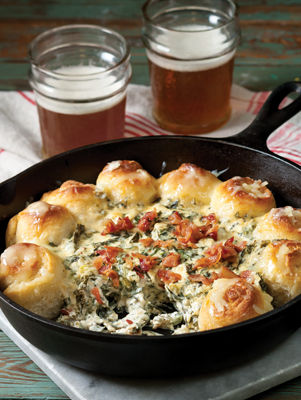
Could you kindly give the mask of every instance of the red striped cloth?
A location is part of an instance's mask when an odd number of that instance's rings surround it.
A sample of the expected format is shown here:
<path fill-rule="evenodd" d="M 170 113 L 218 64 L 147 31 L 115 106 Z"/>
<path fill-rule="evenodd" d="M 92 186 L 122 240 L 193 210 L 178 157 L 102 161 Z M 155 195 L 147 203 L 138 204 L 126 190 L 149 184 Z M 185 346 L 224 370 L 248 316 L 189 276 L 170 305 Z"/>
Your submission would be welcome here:
<path fill-rule="evenodd" d="M 41 142 L 37 112 L 33 92 L 18 92 L 0 92 L 0 181 L 6 179 L 27 168 L 42 159 L 41 152 Z M 151 116 L 152 102 L 150 87 L 130 84 L 128 88 L 124 137 L 132 137 L 166 135 L 166 136 L 174 134 L 161 129 Z M 235 134 L 246 128 L 252 121 L 271 92 L 252 92 L 233 84 L 231 95 L 232 114 L 230 120 L 221 128 L 214 132 L 199 136 L 224 138 Z M 299 114 L 276 130 L 268 139 L 267 144 L 270 150 L 301 165 L 301 118 Z M 285 107 L 291 100 L 285 99 L 280 106 Z"/>
<path fill-rule="evenodd" d="M 233 135 L 243 130 L 254 118 L 260 110 L 262 106 L 267 99 L 271 92 L 252 92 L 237 86 L 233 85 L 231 100 L 232 110 L 233 116 L 228 123 L 217 131 L 210 134 L 199 136 L 225 137 Z M 267 141 L 267 145 L 270 150 L 301 165 L 301 116 L 297 116 L 293 122 L 288 122 L 283 125 L 272 134 Z M 125 133 L 125 137 L 153 136 L 160 135 L 173 135 L 173 133 L 161 129 L 154 121 L 139 114 L 128 111 L 126 115 Z M 282 101 L 279 108 L 285 107 L 291 102 L 287 98 Z"/>

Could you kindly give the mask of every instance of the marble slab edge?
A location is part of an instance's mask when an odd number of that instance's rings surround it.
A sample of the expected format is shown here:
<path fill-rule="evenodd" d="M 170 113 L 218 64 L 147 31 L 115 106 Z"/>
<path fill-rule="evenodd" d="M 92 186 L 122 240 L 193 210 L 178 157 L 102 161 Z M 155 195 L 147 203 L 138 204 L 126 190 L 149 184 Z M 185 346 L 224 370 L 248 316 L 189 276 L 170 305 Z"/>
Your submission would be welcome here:
<path fill-rule="evenodd" d="M 0 327 L 6 335 L 40 367 L 72 400 L 89 400 L 93 399 L 102 400 L 110 399 L 119 400 L 140 400 L 144 398 L 148 400 L 180 400 L 188 398 L 192 400 L 243 400 L 300 375 L 301 371 L 301 350 L 300 346 L 301 336 L 301 330 L 299 330 L 289 339 L 272 352 L 257 359 L 234 368 L 214 373 L 180 379 L 148 380 L 117 378 L 105 376 L 76 368 L 61 362 L 36 348 L 27 341 L 13 328 L 0 310 Z"/>

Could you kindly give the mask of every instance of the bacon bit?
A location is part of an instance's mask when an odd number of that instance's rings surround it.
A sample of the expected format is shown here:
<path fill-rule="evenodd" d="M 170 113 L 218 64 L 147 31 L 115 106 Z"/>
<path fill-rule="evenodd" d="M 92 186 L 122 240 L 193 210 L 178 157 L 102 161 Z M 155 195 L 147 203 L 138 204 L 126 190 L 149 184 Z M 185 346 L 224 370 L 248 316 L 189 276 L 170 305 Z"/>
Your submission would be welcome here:
<path fill-rule="evenodd" d="M 200 227 L 188 220 L 184 220 L 180 223 L 176 227 L 175 235 L 177 236 L 177 240 L 182 244 L 187 245 L 189 242 L 194 243 L 198 243 L 198 242 L 202 237 L 203 239 L 203 235 L 200 231 Z"/>
<path fill-rule="evenodd" d="M 224 278 L 229 279 L 237 278 L 240 277 L 228 268 L 224 266 L 222 266 L 219 275 L 220 278 Z"/>
<path fill-rule="evenodd" d="M 95 297 L 98 303 L 100 304 L 104 304 L 104 303 L 101 298 L 100 295 L 99 289 L 96 287 L 94 287 L 91 291 L 91 292 Z"/>
<path fill-rule="evenodd" d="M 202 280 L 203 276 L 199 274 L 195 274 L 193 275 L 189 275 L 188 277 L 191 282 L 202 282 Z"/>
<path fill-rule="evenodd" d="M 154 241 L 153 246 L 154 247 L 159 247 L 164 248 L 171 247 L 174 243 L 174 239 L 171 239 L 166 241 L 160 240 L 158 240 Z"/>
<path fill-rule="evenodd" d="M 131 257 L 132 256 L 136 258 L 142 259 L 143 258 L 147 258 L 151 256 L 146 256 L 140 253 L 131 253 Z"/>
<path fill-rule="evenodd" d="M 100 255 L 95 260 L 94 258 L 93 264 L 97 270 L 101 273 L 100 270 L 104 267 L 102 266 L 107 266 L 111 269 L 111 264 L 116 262 L 116 256 L 118 253 L 123 251 L 123 249 L 118 247 L 108 246 L 104 246 L 106 250 L 99 250 L 95 252 Z"/>
<path fill-rule="evenodd" d="M 95 268 L 99 271 L 101 268 L 103 264 L 103 258 L 101 257 L 97 257 L 97 258 L 93 260 L 93 264 Z"/>
<path fill-rule="evenodd" d="M 157 260 L 150 256 L 149 257 L 149 258 L 140 259 L 140 266 L 141 270 L 146 271 L 146 272 L 150 270 L 155 265 L 156 261 Z"/>
<path fill-rule="evenodd" d="M 147 238 L 143 239 L 140 239 L 139 242 L 140 243 L 145 247 L 149 247 L 153 242 L 154 244 L 154 240 L 151 238 Z"/>
<path fill-rule="evenodd" d="M 139 266 L 135 266 L 134 269 L 137 275 L 142 279 L 144 279 L 144 275 L 143 275 L 142 271 Z"/>
<path fill-rule="evenodd" d="M 208 248 L 204 253 L 205 257 L 198 259 L 193 269 L 200 268 L 204 268 L 215 264 L 221 260 L 228 259 L 229 262 L 235 262 L 237 259 L 237 255 L 245 246 L 247 242 L 242 242 L 238 244 L 233 244 L 234 238 L 234 237 L 228 239 L 224 244 L 220 243 L 219 244 L 215 244 Z"/>
<path fill-rule="evenodd" d="M 98 270 L 99 274 L 101 274 L 107 276 L 107 277 L 112 279 L 114 287 L 120 286 L 119 285 L 119 276 L 116 271 L 112 270 L 112 266 L 110 265 L 104 265 Z"/>
<path fill-rule="evenodd" d="M 202 238 L 207 237 L 211 237 L 215 240 L 217 240 L 218 228 L 217 220 L 214 214 L 210 214 L 201 219 L 207 223 L 201 227 L 197 225 L 187 219 L 183 219 L 178 212 L 175 212 L 170 216 L 168 218 L 171 224 L 176 225 L 176 229 L 175 234 L 178 238 L 177 239 L 180 243 L 186 246 L 190 243 L 190 247 L 197 248 L 193 244 L 197 243 Z"/>
<path fill-rule="evenodd" d="M 69 313 L 70 313 L 74 310 L 70 309 L 62 309 L 60 310 L 61 314 L 65 315 L 69 315 Z"/>
<path fill-rule="evenodd" d="M 145 232 L 151 229 L 152 222 L 157 216 L 157 212 L 155 208 L 153 211 L 150 211 L 145 214 L 139 221 L 137 227 L 140 231 Z"/>
<path fill-rule="evenodd" d="M 163 266 L 172 268 L 177 266 L 181 263 L 180 260 L 180 254 L 170 253 L 167 257 L 163 258 L 162 263 Z"/>
<path fill-rule="evenodd" d="M 253 274 L 251 270 L 247 270 L 243 271 L 240 275 L 240 279 L 241 278 L 249 282 L 250 283 L 254 283 L 254 278 Z"/>
<path fill-rule="evenodd" d="M 129 324 L 133 324 L 133 321 L 132 321 L 128 319 L 126 319 L 126 322 Z"/>
<path fill-rule="evenodd" d="M 193 269 L 199 268 L 203 268 L 216 264 L 221 258 L 221 249 L 220 245 L 216 244 L 214 244 L 206 251 L 205 252 L 205 257 L 203 257 L 197 260 Z"/>
<path fill-rule="evenodd" d="M 203 276 L 198 274 L 192 275 L 191 275 L 188 277 L 191 282 L 202 282 L 203 284 L 208 286 L 209 285 L 214 282 L 214 280 L 218 279 L 219 277 L 219 276 L 216 272 L 212 272 L 211 277 L 212 278 L 207 278 Z"/>
<path fill-rule="evenodd" d="M 180 214 L 176 211 L 168 217 L 169 220 L 171 224 L 176 225 L 180 224 L 183 220 L 183 219 Z"/>
<path fill-rule="evenodd" d="M 109 270 L 105 275 L 112 279 L 113 283 L 114 288 L 119 286 L 119 276 L 117 272 L 113 270 Z"/>
<path fill-rule="evenodd" d="M 150 256 L 146 256 L 140 253 L 131 253 L 133 257 L 139 258 L 140 263 L 140 267 L 141 271 L 149 271 L 156 263 L 158 258 Z M 136 269 L 135 267 L 134 269 Z"/>
<path fill-rule="evenodd" d="M 130 217 L 120 218 L 120 216 L 116 224 L 110 219 L 107 219 L 105 224 L 105 228 L 101 234 L 104 235 L 115 232 L 120 231 L 128 230 L 133 228 L 134 226 L 129 218 Z"/>
<path fill-rule="evenodd" d="M 105 248 L 105 250 L 99 250 L 95 252 L 100 255 L 104 263 L 115 263 L 116 261 L 116 256 L 119 252 L 123 252 L 123 249 L 119 247 L 108 246 L 104 246 Z"/>
<path fill-rule="evenodd" d="M 238 253 L 242 251 L 246 246 L 247 242 L 245 241 L 241 242 L 237 244 L 234 244 L 234 247 L 235 249 Z"/>
<path fill-rule="evenodd" d="M 196 248 L 197 248 L 197 245 L 193 243 L 192 243 L 189 241 L 185 247 Z"/>
<path fill-rule="evenodd" d="M 216 220 L 215 214 L 212 213 L 207 216 L 204 216 L 201 220 L 206 222 L 206 224 L 200 227 L 200 231 L 203 233 L 204 237 L 210 237 L 214 240 L 216 241 L 217 239 L 218 231 L 219 227 L 217 223 L 217 218 Z"/>
<path fill-rule="evenodd" d="M 124 260 L 128 268 L 132 270 L 133 268 L 133 263 L 130 258 L 126 257 L 125 256 Z"/>
<path fill-rule="evenodd" d="M 211 279 L 215 280 L 219 278 L 219 274 L 215 273 L 217 272 L 212 272 L 211 275 Z"/>
<path fill-rule="evenodd" d="M 181 274 L 175 273 L 169 270 L 165 270 L 159 269 L 157 273 L 157 274 L 162 281 L 167 284 L 172 283 L 174 283 L 182 279 Z"/>

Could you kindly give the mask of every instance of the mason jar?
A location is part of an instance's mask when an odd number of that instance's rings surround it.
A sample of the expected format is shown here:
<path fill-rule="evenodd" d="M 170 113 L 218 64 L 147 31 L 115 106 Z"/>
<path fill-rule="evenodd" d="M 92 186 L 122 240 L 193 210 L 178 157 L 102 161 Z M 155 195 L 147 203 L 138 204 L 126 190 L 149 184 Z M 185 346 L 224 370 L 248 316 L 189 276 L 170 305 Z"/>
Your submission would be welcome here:
<path fill-rule="evenodd" d="M 129 47 L 125 39 L 118 33 L 102 27 L 90 25 L 69 25 L 49 30 L 39 36 L 30 44 L 28 53 L 30 62 L 29 81 L 35 95 L 39 118 L 43 147 L 42 153 L 45 158 L 88 144 L 122 138 L 124 130 L 126 95 L 126 89 L 131 77 L 130 52 Z"/>
<path fill-rule="evenodd" d="M 144 26 L 142 36 L 148 58 L 151 88 L 153 97 L 153 115 L 158 124 L 163 128 L 174 133 L 188 135 L 199 134 L 213 131 L 224 125 L 231 115 L 230 98 L 235 52 L 240 39 L 239 21 L 237 8 L 232 0 L 147 0 L 142 9 Z"/>

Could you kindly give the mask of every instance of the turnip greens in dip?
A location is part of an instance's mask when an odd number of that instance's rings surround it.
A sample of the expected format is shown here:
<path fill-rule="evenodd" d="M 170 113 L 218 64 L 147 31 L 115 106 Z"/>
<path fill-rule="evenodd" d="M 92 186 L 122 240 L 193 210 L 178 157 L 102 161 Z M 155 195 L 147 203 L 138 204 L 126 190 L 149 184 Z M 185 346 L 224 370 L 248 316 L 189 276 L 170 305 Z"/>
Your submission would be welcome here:
<path fill-rule="evenodd" d="M 217 175 L 192 164 L 185 164 L 155 180 L 138 162 L 125 160 L 109 163 L 98 176 L 96 184 L 67 181 L 55 190 L 44 194 L 40 201 L 31 204 L 9 221 L 6 236 L 6 249 L 1 256 L 0 273 L 0 289 L 12 300 L 31 311 L 69 326 L 105 333 L 136 335 L 182 334 L 219 328 L 259 316 L 288 301 L 301 293 L 301 274 L 298 267 L 301 263 L 301 211 L 290 207 L 276 208 L 275 200 L 265 181 L 236 176 L 222 183 Z"/>

